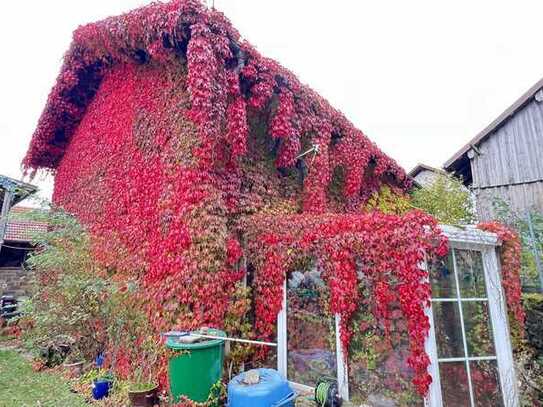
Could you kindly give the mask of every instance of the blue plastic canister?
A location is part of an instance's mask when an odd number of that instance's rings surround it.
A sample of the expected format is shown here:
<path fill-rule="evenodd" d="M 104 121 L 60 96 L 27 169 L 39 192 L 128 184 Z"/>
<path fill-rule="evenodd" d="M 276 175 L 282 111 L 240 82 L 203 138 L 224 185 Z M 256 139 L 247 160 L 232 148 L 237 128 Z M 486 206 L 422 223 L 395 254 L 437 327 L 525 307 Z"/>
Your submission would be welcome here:
<path fill-rule="evenodd" d="M 99 400 L 109 395 L 109 391 L 111 387 L 112 383 L 111 380 L 105 379 L 98 379 L 94 381 L 92 388 L 92 393 L 93 397 L 95 400 Z"/>
<path fill-rule="evenodd" d="M 294 407 L 294 402 L 296 395 L 288 383 L 276 370 L 262 368 L 258 370 L 260 378 L 258 383 L 250 385 L 244 383 L 245 372 L 238 375 L 233 378 L 228 385 L 228 407 Z"/>

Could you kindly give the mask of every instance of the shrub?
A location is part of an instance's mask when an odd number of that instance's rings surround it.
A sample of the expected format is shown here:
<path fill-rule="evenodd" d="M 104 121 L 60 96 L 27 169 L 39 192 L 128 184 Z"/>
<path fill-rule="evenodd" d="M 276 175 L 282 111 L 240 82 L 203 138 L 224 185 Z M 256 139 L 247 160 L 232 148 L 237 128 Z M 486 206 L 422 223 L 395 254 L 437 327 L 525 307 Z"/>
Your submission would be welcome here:
<path fill-rule="evenodd" d="M 70 215 L 60 210 L 53 208 L 47 211 L 37 210 L 25 216 L 49 224 L 47 230 L 37 233 L 33 238 L 36 249 L 29 257 L 26 263 L 33 276 L 31 297 L 23 306 L 24 318 L 32 321 L 32 328 L 23 333 L 23 337 L 28 345 L 37 351 L 47 365 L 60 364 L 69 351 L 76 352 L 88 357 L 93 357 L 103 342 L 97 327 L 102 319 L 100 307 L 101 300 L 108 287 L 108 281 L 101 277 L 90 253 L 90 239 L 85 229 Z"/>
<path fill-rule="evenodd" d="M 416 189 L 412 192 L 412 205 L 417 208 L 421 209 L 437 218 L 441 223 L 448 224 L 468 224 L 473 222 L 475 217 L 472 197 L 469 191 L 459 179 L 447 175 L 439 174 L 434 182 L 429 186 Z"/>

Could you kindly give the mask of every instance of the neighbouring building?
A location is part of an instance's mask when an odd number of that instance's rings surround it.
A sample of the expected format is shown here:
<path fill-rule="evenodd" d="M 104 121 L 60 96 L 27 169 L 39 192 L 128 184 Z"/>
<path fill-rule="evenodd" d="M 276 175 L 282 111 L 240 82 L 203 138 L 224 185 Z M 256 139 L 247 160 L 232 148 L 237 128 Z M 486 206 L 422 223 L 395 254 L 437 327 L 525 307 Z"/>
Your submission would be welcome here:
<path fill-rule="evenodd" d="M 22 266 L 26 256 L 32 248 L 31 239 L 33 232 L 43 226 L 34 222 L 16 219 L 11 216 L 29 209 L 18 206 L 13 207 L 37 191 L 37 187 L 5 176 L 0 176 L 0 202 L 2 213 L 0 220 L 0 295 L 8 295 L 16 298 L 25 297 L 28 293 L 29 276 Z"/>
<path fill-rule="evenodd" d="M 522 215 L 527 211 L 543 211 L 543 80 L 540 80 L 483 130 L 449 159 L 443 166 L 445 170 L 461 177 L 465 183 L 475 194 L 477 213 L 480 220 L 489 220 L 494 218 L 493 203 L 497 198 L 509 204 L 512 210 Z"/>
<path fill-rule="evenodd" d="M 426 187 L 432 185 L 440 175 L 449 175 L 444 170 L 420 163 L 419 163 L 410 171 L 409 171 L 408 175 L 414 182 L 418 186 L 422 187 Z"/>
<path fill-rule="evenodd" d="M 117 281 L 134 283 L 146 304 L 141 310 L 150 326 L 144 337 L 175 329 L 189 330 L 205 326 L 225 328 L 229 335 L 268 341 L 268 359 L 258 358 L 263 348 L 237 348 L 237 354 L 276 368 L 302 392 L 312 388 L 321 376 L 336 376 L 342 397 L 391 405 L 423 405 L 425 395 L 429 405 L 517 405 L 516 383 L 495 248 L 501 244 L 496 235 L 473 228 L 441 228 L 450 240 L 448 260 L 433 265 L 430 278 L 436 294 L 431 307 L 425 259 L 447 254 L 445 240 L 433 217 L 418 211 L 395 211 L 393 203 L 386 214 L 367 206 L 382 196 L 398 204 L 412 185 L 404 170 L 317 93 L 276 62 L 265 57 L 244 40 L 223 14 L 194 0 L 179 0 L 155 4 L 77 28 L 24 160 L 25 168 L 55 171 L 54 203 L 76 215 L 92 234 L 94 256 Z M 143 351 L 139 335 L 131 343 L 115 344 L 116 374 L 127 377 Z M 153 367 L 158 375 L 164 371 L 163 359 Z"/>

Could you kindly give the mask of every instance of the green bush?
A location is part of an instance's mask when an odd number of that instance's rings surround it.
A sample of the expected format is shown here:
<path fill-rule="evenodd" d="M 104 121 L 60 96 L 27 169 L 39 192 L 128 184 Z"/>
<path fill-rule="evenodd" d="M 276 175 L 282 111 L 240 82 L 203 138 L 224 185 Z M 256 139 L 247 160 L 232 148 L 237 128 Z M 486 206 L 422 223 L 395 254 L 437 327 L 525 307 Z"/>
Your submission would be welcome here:
<path fill-rule="evenodd" d="M 530 345 L 537 351 L 539 356 L 543 358 L 543 294 L 537 293 L 530 293 L 522 295 L 523 304 L 526 314 L 526 320 L 525 324 L 526 334 L 526 338 Z"/>
<path fill-rule="evenodd" d="M 104 339 L 99 337 L 99 331 L 97 327 L 103 319 L 100 307 L 104 295 L 110 288 L 106 279 L 100 277 L 96 266 L 90 254 L 90 239 L 85 229 L 70 215 L 60 210 L 52 209 L 47 211 L 37 210 L 24 216 L 31 219 L 49 224 L 47 230 L 36 234 L 33 239 L 37 249 L 27 259 L 26 265 L 32 273 L 32 293 L 30 299 L 23 304 L 23 318 L 29 321 L 28 325 L 33 327 L 22 332 L 25 343 L 49 366 L 61 363 L 68 352 L 80 358 L 93 358 L 102 345 Z"/>
<path fill-rule="evenodd" d="M 440 223 L 447 224 L 471 224 L 474 220 L 474 211 L 473 202 L 469 190 L 465 187 L 461 181 L 454 177 L 443 174 L 438 174 L 434 182 L 428 186 L 416 189 L 411 193 L 412 205 L 434 216 Z"/>
<path fill-rule="evenodd" d="M 522 248 L 521 259 L 521 274 L 523 290 L 528 291 L 537 291 L 541 290 L 534 252 L 538 252 L 541 260 L 543 263 L 543 214 L 535 211 L 520 213 L 513 210 L 507 202 L 499 198 L 493 199 L 493 208 L 499 221 L 510 226 L 517 231 L 521 239 Z M 528 221 L 528 213 L 531 221 L 531 229 Z"/>

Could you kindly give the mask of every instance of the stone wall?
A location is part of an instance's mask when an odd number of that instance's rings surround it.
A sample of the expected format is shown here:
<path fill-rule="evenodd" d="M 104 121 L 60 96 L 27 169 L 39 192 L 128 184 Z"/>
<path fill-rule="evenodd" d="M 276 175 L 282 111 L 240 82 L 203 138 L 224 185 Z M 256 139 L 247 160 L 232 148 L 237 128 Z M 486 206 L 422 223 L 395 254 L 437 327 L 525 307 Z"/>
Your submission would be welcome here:
<path fill-rule="evenodd" d="M 30 294 L 30 277 L 28 272 L 19 267 L 7 267 L 5 268 L 0 268 L 0 295 L 12 295 L 17 298 L 26 297 Z"/>

